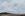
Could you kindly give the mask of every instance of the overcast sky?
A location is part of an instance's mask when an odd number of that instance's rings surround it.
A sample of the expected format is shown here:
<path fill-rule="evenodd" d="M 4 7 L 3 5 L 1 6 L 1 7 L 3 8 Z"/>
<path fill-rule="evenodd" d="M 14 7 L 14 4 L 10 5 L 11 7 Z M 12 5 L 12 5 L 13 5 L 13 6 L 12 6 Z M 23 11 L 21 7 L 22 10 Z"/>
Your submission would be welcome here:
<path fill-rule="evenodd" d="M 0 12 L 9 12 L 20 13 L 20 12 L 24 13 L 25 11 L 25 0 L 0 0 Z"/>

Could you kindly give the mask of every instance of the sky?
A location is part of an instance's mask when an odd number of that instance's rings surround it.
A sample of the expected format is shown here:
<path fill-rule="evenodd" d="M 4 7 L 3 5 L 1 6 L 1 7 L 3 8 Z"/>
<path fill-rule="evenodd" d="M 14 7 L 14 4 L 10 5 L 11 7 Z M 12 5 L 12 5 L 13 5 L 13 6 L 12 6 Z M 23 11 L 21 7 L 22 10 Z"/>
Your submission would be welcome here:
<path fill-rule="evenodd" d="M 0 0 L 0 12 L 4 12 L 15 13 L 25 13 L 25 0 Z"/>

